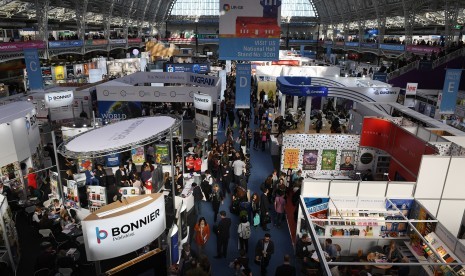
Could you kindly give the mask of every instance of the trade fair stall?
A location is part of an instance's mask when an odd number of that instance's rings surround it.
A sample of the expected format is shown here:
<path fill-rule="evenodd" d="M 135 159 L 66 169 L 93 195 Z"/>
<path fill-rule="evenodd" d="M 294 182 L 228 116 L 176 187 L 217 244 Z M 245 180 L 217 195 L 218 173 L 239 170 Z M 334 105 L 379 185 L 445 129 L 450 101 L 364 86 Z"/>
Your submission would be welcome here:
<path fill-rule="evenodd" d="M 391 274 L 392 270 L 399 271 L 408 269 L 408 275 L 463 275 L 465 268 L 462 253 L 465 247 L 452 235 L 414 198 L 388 197 L 359 197 L 337 196 L 324 197 L 316 196 L 301 196 L 300 205 L 304 212 L 305 221 L 304 226 L 300 229 L 301 234 L 306 233 L 312 238 L 315 252 L 312 253 L 310 264 L 331 275 L 331 269 L 347 267 L 352 271 L 357 270 L 364 270 L 373 274 Z"/>
<path fill-rule="evenodd" d="M 39 153 L 41 150 L 39 129 L 36 117 L 36 110 L 31 103 L 22 101 L 10 103 L 0 106 L 0 140 L 2 144 L 0 148 L 0 176 L 3 183 L 10 187 L 13 193 L 18 197 L 26 198 L 26 184 L 23 178 L 27 173 L 28 168 L 36 168 L 40 167 Z"/>
<path fill-rule="evenodd" d="M 0 262 L 4 262 L 8 264 L 12 271 L 16 272 L 20 257 L 18 238 L 12 212 L 8 204 L 7 198 L 0 193 Z"/>

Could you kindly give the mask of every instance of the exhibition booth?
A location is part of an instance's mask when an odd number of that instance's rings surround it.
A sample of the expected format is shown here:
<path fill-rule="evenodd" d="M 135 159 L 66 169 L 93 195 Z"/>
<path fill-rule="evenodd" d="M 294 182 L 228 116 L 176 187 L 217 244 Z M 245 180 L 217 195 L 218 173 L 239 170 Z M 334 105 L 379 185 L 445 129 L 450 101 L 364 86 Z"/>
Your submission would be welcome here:
<path fill-rule="evenodd" d="M 4 184 L 10 187 L 16 198 L 25 199 L 27 194 L 26 184 L 23 178 L 27 173 L 28 168 L 40 168 L 42 163 L 40 159 L 43 155 L 40 143 L 40 137 L 36 114 L 36 110 L 31 103 L 22 101 L 13 102 L 0 106 L 0 140 L 3 144 L 0 148 L 0 177 Z"/>
<path fill-rule="evenodd" d="M 12 271 L 16 272 L 20 257 L 19 243 L 12 211 L 9 205 L 6 197 L 0 194 L 0 261 L 8 264 Z"/>
<path fill-rule="evenodd" d="M 364 270 L 373 274 L 390 274 L 394 271 L 399 272 L 408 268 L 408 275 L 465 275 L 465 246 L 449 232 L 445 228 L 420 202 L 410 197 L 379 197 L 373 196 L 301 196 L 300 206 L 304 211 L 304 222 L 300 229 L 300 234 L 307 233 L 312 238 L 315 251 L 312 256 L 313 265 L 331 276 L 331 270 L 347 268 L 352 272 Z M 330 256 L 331 252 L 325 243 L 330 238 L 337 251 L 336 256 Z M 389 250 L 394 246 L 395 254 Z"/>

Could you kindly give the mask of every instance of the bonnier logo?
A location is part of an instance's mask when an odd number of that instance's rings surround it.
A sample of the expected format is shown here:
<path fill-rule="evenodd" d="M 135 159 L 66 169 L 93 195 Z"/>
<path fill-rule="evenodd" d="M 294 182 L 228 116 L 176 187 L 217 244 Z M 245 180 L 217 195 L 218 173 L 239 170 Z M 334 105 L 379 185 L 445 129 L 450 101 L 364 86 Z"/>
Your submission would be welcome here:
<path fill-rule="evenodd" d="M 99 227 L 96 227 L 96 235 L 98 244 L 100 244 L 102 239 L 103 240 L 106 239 L 108 236 L 108 232 L 105 230 L 100 230 Z"/>

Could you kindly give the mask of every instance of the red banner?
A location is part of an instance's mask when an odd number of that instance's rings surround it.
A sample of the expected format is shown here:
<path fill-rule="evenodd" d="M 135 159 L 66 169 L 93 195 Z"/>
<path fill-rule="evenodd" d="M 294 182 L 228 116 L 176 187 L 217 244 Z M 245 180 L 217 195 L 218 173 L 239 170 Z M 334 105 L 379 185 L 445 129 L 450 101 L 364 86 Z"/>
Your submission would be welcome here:
<path fill-rule="evenodd" d="M 0 43 L 0 51 L 21 51 L 24 49 L 44 49 L 45 47 L 45 42 L 43 41 L 34 41 L 30 40 L 32 41 L 18 42 L 8 42 Z"/>
<path fill-rule="evenodd" d="M 272 65 L 280 65 L 295 66 L 299 66 L 299 60 L 280 60 L 278 61 L 272 61 Z"/>
<path fill-rule="evenodd" d="M 407 45 L 406 48 L 407 51 L 410 52 L 425 54 L 425 53 L 430 54 L 434 51 L 437 55 L 440 52 L 441 48 L 442 47 L 437 47 L 421 45 Z"/>
<path fill-rule="evenodd" d="M 436 149 L 431 145 L 395 124 L 387 120 L 375 118 L 365 118 L 363 124 L 362 133 L 360 141 L 360 146 L 377 148 L 390 154 L 394 162 L 391 162 L 389 174 L 391 179 L 394 179 L 395 173 L 398 172 L 405 178 L 410 181 L 415 181 L 418 174 L 421 161 L 423 155 L 430 155 L 436 153 Z M 398 169 L 392 169 L 395 167 L 402 167 L 402 170 Z M 412 177 L 407 176 L 404 172 L 408 172 Z"/>
<path fill-rule="evenodd" d="M 128 38 L 128 43 L 141 43 L 142 41 L 142 39 L 140 38 Z"/>

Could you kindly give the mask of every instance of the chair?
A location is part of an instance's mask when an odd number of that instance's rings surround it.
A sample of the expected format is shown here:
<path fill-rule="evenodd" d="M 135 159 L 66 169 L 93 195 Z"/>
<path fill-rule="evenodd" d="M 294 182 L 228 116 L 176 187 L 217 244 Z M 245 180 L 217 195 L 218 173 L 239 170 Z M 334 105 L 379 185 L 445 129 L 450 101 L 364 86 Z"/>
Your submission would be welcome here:
<path fill-rule="evenodd" d="M 59 268 L 58 271 L 60 275 L 65 276 L 71 276 L 71 275 L 73 271 L 71 268 Z"/>
<path fill-rule="evenodd" d="M 41 229 L 40 228 L 39 233 L 43 238 L 52 238 L 56 245 L 57 245 L 57 249 L 60 249 L 58 248 L 67 242 L 67 241 L 58 242 L 50 229 Z"/>
<path fill-rule="evenodd" d="M 50 274 L 50 270 L 47 268 L 44 268 L 37 270 L 34 272 L 34 276 L 49 276 Z"/>

